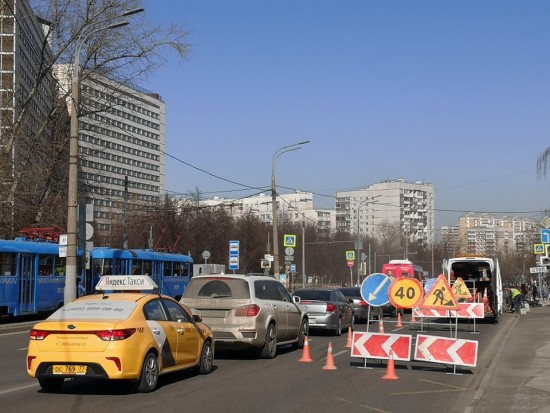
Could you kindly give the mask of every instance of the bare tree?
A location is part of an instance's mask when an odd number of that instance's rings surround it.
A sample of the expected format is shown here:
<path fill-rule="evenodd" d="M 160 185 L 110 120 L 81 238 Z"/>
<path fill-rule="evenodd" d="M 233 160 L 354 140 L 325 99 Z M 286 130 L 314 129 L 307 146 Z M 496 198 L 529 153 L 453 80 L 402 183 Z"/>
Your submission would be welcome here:
<path fill-rule="evenodd" d="M 21 226 L 45 219 L 64 219 L 62 214 L 50 214 L 49 211 L 64 211 L 59 202 L 65 203 L 67 153 L 69 126 L 66 107 L 70 94 L 67 88 L 54 88 L 52 75 L 55 65 L 72 63 L 74 55 L 79 52 L 79 78 L 83 80 L 96 74 L 112 79 L 123 85 L 139 84 L 153 74 L 156 68 L 165 63 L 166 48 L 183 60 L 187 55 L 186 32 L 179 26 L 162 27 L 148 21 L 145 14 L 131 16 L 132 23 L 123 29 L 97 30 L 123 20 L 120 16 L 130 10 L 141 7 L 141 0 L 29 0 L 42 25 L 47 29 L 43 43 L 31 45 L 34 59 L 32 86 L 23 93 L 14 92 L 15 96 L 2 96 L 3 101 L 15 101 L 17 106 L 14 118 L 2 118 L 3 133 L 0 137 L 0 157 L 2 190 L 0 196 L 1 235 L 11 235 Z M 37 100 L 45 89 L 55 91 L 51 97 L 51 111 L 38 118 L 33 111 Z M 23 25 L 35 17 L 8 10 L 15 2 L 3 2 L 2 7 L 5 14 L 15 14 L 15 25 Z M 79 109 L 78 116 L 88 116 L 84 103 Z M 113 100 L 108 100 L 102 110 L 110 110 Z M 32 122 L 34 128 L 28 128 Z"/>
<path fill-rule="evenodd" d="M 544 150 L 539 156 L 537 160 L 537 173 L 539 177 L 543 176 L 545 177 L 547 176 L 548 168 L 550 161 L 550 147 Z"/>

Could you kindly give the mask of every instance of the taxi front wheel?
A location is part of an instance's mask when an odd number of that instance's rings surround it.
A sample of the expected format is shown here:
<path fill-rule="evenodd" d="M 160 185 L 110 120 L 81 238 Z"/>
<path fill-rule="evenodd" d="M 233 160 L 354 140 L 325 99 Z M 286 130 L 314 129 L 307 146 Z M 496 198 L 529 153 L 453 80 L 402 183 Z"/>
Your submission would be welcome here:
<path fill-rule="evenodd" d="M 148 353 L 144 361 L 140 377 L 136 384 L 136 388 L 139 392 L 144 393 L 152 392 L 156 388 L 158 380 L 159 374 L 159 366 L 157 358 L 154 353 Z"/>
<path fill-rule="evenodd" d="M 203 375 L 208 374 L 212 371 L 214 355 L 211 341 L 206 341 L 203 346 L 201 354 L 198 365 L 196 369 L 196 372 Z"/>

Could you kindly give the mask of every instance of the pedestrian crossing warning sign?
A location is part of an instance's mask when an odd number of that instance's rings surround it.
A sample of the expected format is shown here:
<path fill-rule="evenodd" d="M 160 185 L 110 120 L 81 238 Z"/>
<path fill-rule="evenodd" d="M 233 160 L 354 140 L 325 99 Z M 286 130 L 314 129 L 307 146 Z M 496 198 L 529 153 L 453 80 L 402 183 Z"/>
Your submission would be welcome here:
<path fill-rule="evenodd" d="M 460 277 L 458 278 L 457 278 L 453 285 L 451 289 L 457 299 L 464 298 L 464 299 L 468 299 L 472 297 L 472 295 L 461 277 Z"/>
<path fill-rule="evenodd" d="M 442 273 L 436 280 L 433 286 L 425 295 L 418 308 L 425 309 L 457 310 L 460 308 L 456 297 L 449 285 L 445 276 Z"/>
<path fill-rule="evenodd" d="M 296 235 L 290 234 L 285 234 L 284 237 L 284 246 L 287 247 L 296 247 Z"/>

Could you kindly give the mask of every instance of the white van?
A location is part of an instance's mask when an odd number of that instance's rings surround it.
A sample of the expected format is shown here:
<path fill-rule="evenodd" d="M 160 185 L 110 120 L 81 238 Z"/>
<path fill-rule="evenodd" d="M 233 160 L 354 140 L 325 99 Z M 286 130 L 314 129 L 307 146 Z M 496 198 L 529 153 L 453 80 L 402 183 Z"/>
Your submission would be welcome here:
<path fill-rule="evenodd" d="M 489 311 L 486 310 L 485 318 L 492 317 L 494 323 L 498 323 L 498 316 L 503 313 L 503 289 L 502 282 L 498 260 L 485 257 L 458 257 L 443 261 L 443 271 L 451 286 L 457 278 L 461 278 L 472 293 L 476 302 L 481 302 L 484 294 L 487 290 L 487 294 Z"/>

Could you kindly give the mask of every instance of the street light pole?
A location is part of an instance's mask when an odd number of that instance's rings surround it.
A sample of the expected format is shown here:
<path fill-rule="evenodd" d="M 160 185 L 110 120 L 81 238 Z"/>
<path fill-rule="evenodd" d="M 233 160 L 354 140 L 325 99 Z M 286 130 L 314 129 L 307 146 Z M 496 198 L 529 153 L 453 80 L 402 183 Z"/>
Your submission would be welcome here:
<path fill-rule="evenodd" d="M 309 143 L 310 141 L 308 140 L 279 148 L 275 153 L 272 159 L 271 194 L 272 192 L 272 208 L 273 244 L 273 257 L 274 277 L 278 279 L 279 277 L 279 261 L 278 216 L 278 210 L 276 196 L 277 198 L 276 188 L 275 169 L 276 161 L 281 154 L 300 149 L 302 145 Z"/>
<path fill-rule="evenodd" d="M 76 298 L 77 258 L 77 228 L 78 220 L 77 216 L 78 198 L 78 121 L 79 101 L 79 85 L 80 53 L 82 47 L 86 40 L 95 33 L 105 30 L 121 27 L 130 24 L 126 21 L 115 23 L 102 26 L 88 32 L 84 29 L 76 42 L 75 51 L 73 58 L 73 69 L 71 83 L 71 91 L 72 107 L 70 119 L 69 158 L 68 187 L 67 235 L 67 250 L 65 276 L 64 301 L 65 304 L 72 301 Z M 115 19 L 132 15 L 143 11 L 145 9 L 142 8 L 129 11 L 113 18 Z M 107 21 L 102 21 L 91 25 L 88 28 L 101 24 L 106 24 Z"/>
<path fill-rule="evenodd" d="M 368 204 L 369 199 L 366 199 L 358 204 L 357 211 L 357 238 L 356 242 L 357 256 L 357 285 L 360 286 L 360 269 L 361 265 L 360 256 L 361 249 L 360 242 L 360 210 L 362 206 Z"/>
<path fill-rule="evenodd" d="M 360 254 L 361 250 L 360 245 L 360 210 L 362 206 L 367 205 L 372 201 L 377 198 L 381 197 L 383 195 L 377 195 L 377 196 L 365 199 L 358 204 L 357 209 L 357 239 L 356 243 L 357 255 L 357 285 L 360 286 Z M 369 257 L 369 263 L 370 261 L 370 256 Z M 370 255 L 370 250 L 368 254 Z"/>

